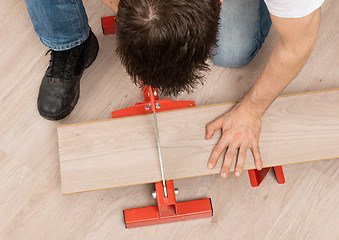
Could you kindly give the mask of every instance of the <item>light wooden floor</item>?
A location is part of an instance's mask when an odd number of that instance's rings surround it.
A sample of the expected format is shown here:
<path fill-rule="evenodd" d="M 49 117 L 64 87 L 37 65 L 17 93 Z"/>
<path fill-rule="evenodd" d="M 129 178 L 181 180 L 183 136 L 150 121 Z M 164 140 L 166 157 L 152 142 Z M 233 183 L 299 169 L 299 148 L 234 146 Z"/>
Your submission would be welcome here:
<path fill-rule="evenodd" d="M 112 110 L 126 107 L 143 100 L 141 91 L 133 85 L 114 53 L 116 42 L 115 35 L 105 36 L 101 34 L 100 17 L 112 14 L 100 1 L 85 1 L 91 25 L 99 40 L 101 49 L 97 59 L 83 76 L 80 101 L 70 117 L 58 122 L 50 122 L 40 117 L 36 108 L 36 100 L 41 79 L 48 64 L 49 56 L 44 55 L 47 49 L 41 45 L 34 32 L 23 1 L 0 1 L 0 114 L 0 239 L 184 239 L 339 239 L 339 170 L 339 161 L 333 160 L 288 166 L 284 167 L 286 180 L 285 185 L 279 185 L 275 182 L 273 174 L 269 174 L 259 188 L 251 188 L 246 173 L 240 179 L 230 176 L 226 181 L 217 176 L 209 176 L 175 181 L 175 186 L 179 188 L 179 201 L 208 197 L 213 198 L 214 218 L 125 230 L 123 223 L 122 209 L 153 205 L 154 201 L 151 197 L 153 184 L 62 196 L 61 192 L 56 127 L 61 125 L 109 118 Z M 326 0 L 322 10 L 322 22 L 318 41 L 314 51 L 306 66 L 296 79 L 283 93 L 286 94 L 339 87 L 339 47 L 338 24 L 339 3 L 335 0 Z M 197 88 L 192 95 L 184 94 L 176 99 L 195 100 L 198 106 L 236 100 L 245 94 L 260 72 L 277 38 L 276 32 L 272 30 L 262 49 L 249 66 L 241 69 L 229 69 L 212 66 L 212 70 L 207 76 L 206 84 Z"/>

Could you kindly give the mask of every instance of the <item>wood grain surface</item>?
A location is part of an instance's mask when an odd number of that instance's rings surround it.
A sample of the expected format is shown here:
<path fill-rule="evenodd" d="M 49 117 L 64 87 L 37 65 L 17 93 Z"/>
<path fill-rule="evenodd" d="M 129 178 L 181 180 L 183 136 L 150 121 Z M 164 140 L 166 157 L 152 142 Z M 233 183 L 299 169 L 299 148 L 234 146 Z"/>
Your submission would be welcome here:
<path fill-rule="evenodd" d="M 158 157 L 157 146 L 152 113 L 143 115 L 58 127 L 61 178 L 63 194 L 154 182 L 161 180 L 160 167 Z M 263 125 L 259 145 L 261 150 L 264 167 L 282 165 L 335 158 L 339 157 L 339 89 L 327 91 L 283 97 L 276 100 L 268 110 L 263 118 Z M 218 105 L 201 107 L 158 113 L 158 120 L 165 175 L 166 180 L 216 174 L 220 172 L 223 154 L 220 158 L 217 167 L 211 170 L 206 167 L 207 161 L 222 132 L 217 132 L 210 141 L 205 140 L 205 126 L 216 118 L 232 108 L 232 102 Z M 255 169 L 253 158 L 249 149 L 244 169 Z M 232 172 L 236 161 L 233 161 Z"/>
<path fill-rule="evenodd" d="M 115 54 L 116 35 L 102 35 L 100 17 L 113 15 L 112 11 L 99 1 L 83 0 L 91 28 L 99 40 L 100 48 L 97 59 L 84 73 L 81 80 L 80 100 L 70 116 L 60 121 L 47 121 L 39 115 L 36 104 L 40 83 L 49 63 L 50 56 L 44 56 L 48 49 L 42 45 L 35 33 L 27 12 L 25 1 L 0 1 L 0 165 L 0 240 L 7 240 L 105 240 L 109 239 L 126 240 L 167 240 L 171 239 L 190 240 L 222 239 L 253 240 L 261 239 L 265 240 L 280 239 L 339 240 L 339 159 L 283 166 L 287 183 L 278 185 L 271 171 L 258 188 L 251 188 L 247 174 L 237 178 L 230 174 L 227 180 L 215 175 L 175 180 L 174 185 L 179 189 L 178 202 L 208 197 L 212 198 L 214 213 L 213 218 L 167 224 L 125 230 L 122 209 L 156 205 L 156 201 L 151 196 L 155 184 L 148 184 L 66 195 L 61 195 L 61 182 L 58 145 L 57 126 L 106 119 L 110 118 L 111 111 L 131 106 L 143 100 L 143 93 L 132 82 Z M 335 0 L 326 0 L 322 7 L 321 23 L 317 41 L 313 52 L 304 68 L 282 94 L 290 94 L 335 88 L 339 88 L 339 45 L 338 22 L 339 2 Z M 273 26 L 269 34 L 257 55 L 248 66 L 237 69 L 219 67 L 208 61 L 211 71 L 206 74 L 206 82 L 198 87 L 190 94 L 185 93 L 170 100 L 194 100 L 198 106 L 237 101 L 245 94 L 259 75 L 279 36 Z M 167 97 L 160 94 L 161 99 Z"/>

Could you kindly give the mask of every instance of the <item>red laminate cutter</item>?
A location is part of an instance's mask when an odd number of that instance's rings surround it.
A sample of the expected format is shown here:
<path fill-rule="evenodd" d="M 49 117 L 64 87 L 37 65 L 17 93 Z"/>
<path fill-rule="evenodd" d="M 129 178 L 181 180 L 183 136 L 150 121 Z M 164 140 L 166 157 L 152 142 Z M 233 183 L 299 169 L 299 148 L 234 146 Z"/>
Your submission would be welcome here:
<path fill-rule="evenodd" d="M 123 211 L 125 224 L 126 228 L 131 228 L 166 223 L 212 217 L 213 213 L 212 204 L 210 198 L 196 200 L 183 202 L 176 202 L 175 196 L 177 191 L 174 187 L 173 180 L 166 180 L 167 196 L 165 198 L 163 182 L 155 182 L 155 191 L 153 195 L 157 200 L 157 205 L 155 206 L 127 209 Z M 144 97 L 145 101 L 137 103 L 131 107 L 111 112 L 112 118 L 122 117 L 142 114 L 151 113 L 153 109 L 158 112 L 163 111 L 184 108 L 195 107 L 195 101 L 172 101 L 169 99 L 163 99 L 159 100 L 157 89 L 152 89 L 151 87 L 143 86 Z M 254 187 L 258 187 L 263 179 L 264 179 L 271 167 L 269 168 L 265 168 L 260 171 L 256 170 L 248 170 L 251 184 Z M 283 171 L 281 166 L 274 167 L 274 168 L 278 182 L 281 184 L 285 182 Z"/>
<path fill-rule="evenodd" d="M 180 221 L 212 217 L 213 213 L 212 204 L 210 198 L 196 200 L 183 202 L 176 202 L 175 195 L 178 189 L 174 189 L 173 180 L 166 180 L 165 183 L 166 188 L 164 188 L 163 182 L 155 182 L 155 191 L 153 195 L 157 200 L 157 205 L 155 206 L 146 207 L 124 210 L 124 219 L 126 228 L 131 228 Z M 158 112 L 168 110 L 178 109 L 182 108 L 195 107 L 195 101 L 172 101 L 168 99 L 163 99 L 159 100 L 157 90 L 143 85 L 143 89 L 145 102 L 137 103 L 131 107 L 112 112 L 112 118 L 122 117 L 141 114 L 151 113 L 154 111 Z M 167 189 L 167 198 L 164 193 L 164 189 Z"/>

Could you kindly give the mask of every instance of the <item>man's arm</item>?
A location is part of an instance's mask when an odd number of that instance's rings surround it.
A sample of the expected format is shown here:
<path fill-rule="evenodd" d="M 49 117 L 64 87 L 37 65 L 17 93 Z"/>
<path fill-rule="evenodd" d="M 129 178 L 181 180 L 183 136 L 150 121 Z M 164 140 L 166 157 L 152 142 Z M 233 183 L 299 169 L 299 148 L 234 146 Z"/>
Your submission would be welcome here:
<path fill-rule="evenodd" d="M 211 123 L 206 128 L 206 139 L 210 139 L 216 130 L 222 129 L 222 136 L 218 143 L 215 147 L 208 162 L 208 168 L 214 168 L 221 154 L 226 150 L 224 161 L 221 171 L 221 177 L 227 177 L 231 164 L 238 149 L 239 148 L 237 164 L 235 168 L 235 176 L 240 176 L 242 172 L 246 156 L 247 149 L 250 148 L 254 157 L 256 167 L 259 171 L 262 167 L 262 162 L 258 145 L 261 127 L 261 118 L 267 109 L 284 89 L 298 74 L 305 64 L 313 49 L 317 36 L 320 20 L 320 8 L 305 17 L 295 19 L 289 18 L 282 18 L 271 15 L 272 22 L 280 37 L 262 73 L 252 87 L 240 102 L 231 110 Z"/>

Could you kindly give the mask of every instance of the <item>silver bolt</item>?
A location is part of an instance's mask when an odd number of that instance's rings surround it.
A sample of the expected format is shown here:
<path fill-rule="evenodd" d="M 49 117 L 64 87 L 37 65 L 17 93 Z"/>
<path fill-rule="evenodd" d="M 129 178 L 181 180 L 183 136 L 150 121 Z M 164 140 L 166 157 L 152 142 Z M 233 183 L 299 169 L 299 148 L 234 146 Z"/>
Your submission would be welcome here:
<path fill-rule="evenodd" d="M 161 108 L 160 107 L 160 105 L 157 101 L 155 104 L 157 109 Z"/>
<path fill-rule="evenodd" d="M 155 200 L 157 197 L 156 191 L 154 191 L 152 192 L 152 196 Z M 179 192 L 178 188 L 175 188 L 174 191 L 175 195 L 178 195 L 179 193 Z"/>
<path fill-rule="evenodd" d="M 154 91 L 154 96 L 157 96 L 157 91 Z"/>
<path fill-rule="evenodd" d="M 148 110 L 151 108 L 151 103 L 149 103 L 146 107 L 145 105 L 145 109 Z"/>

